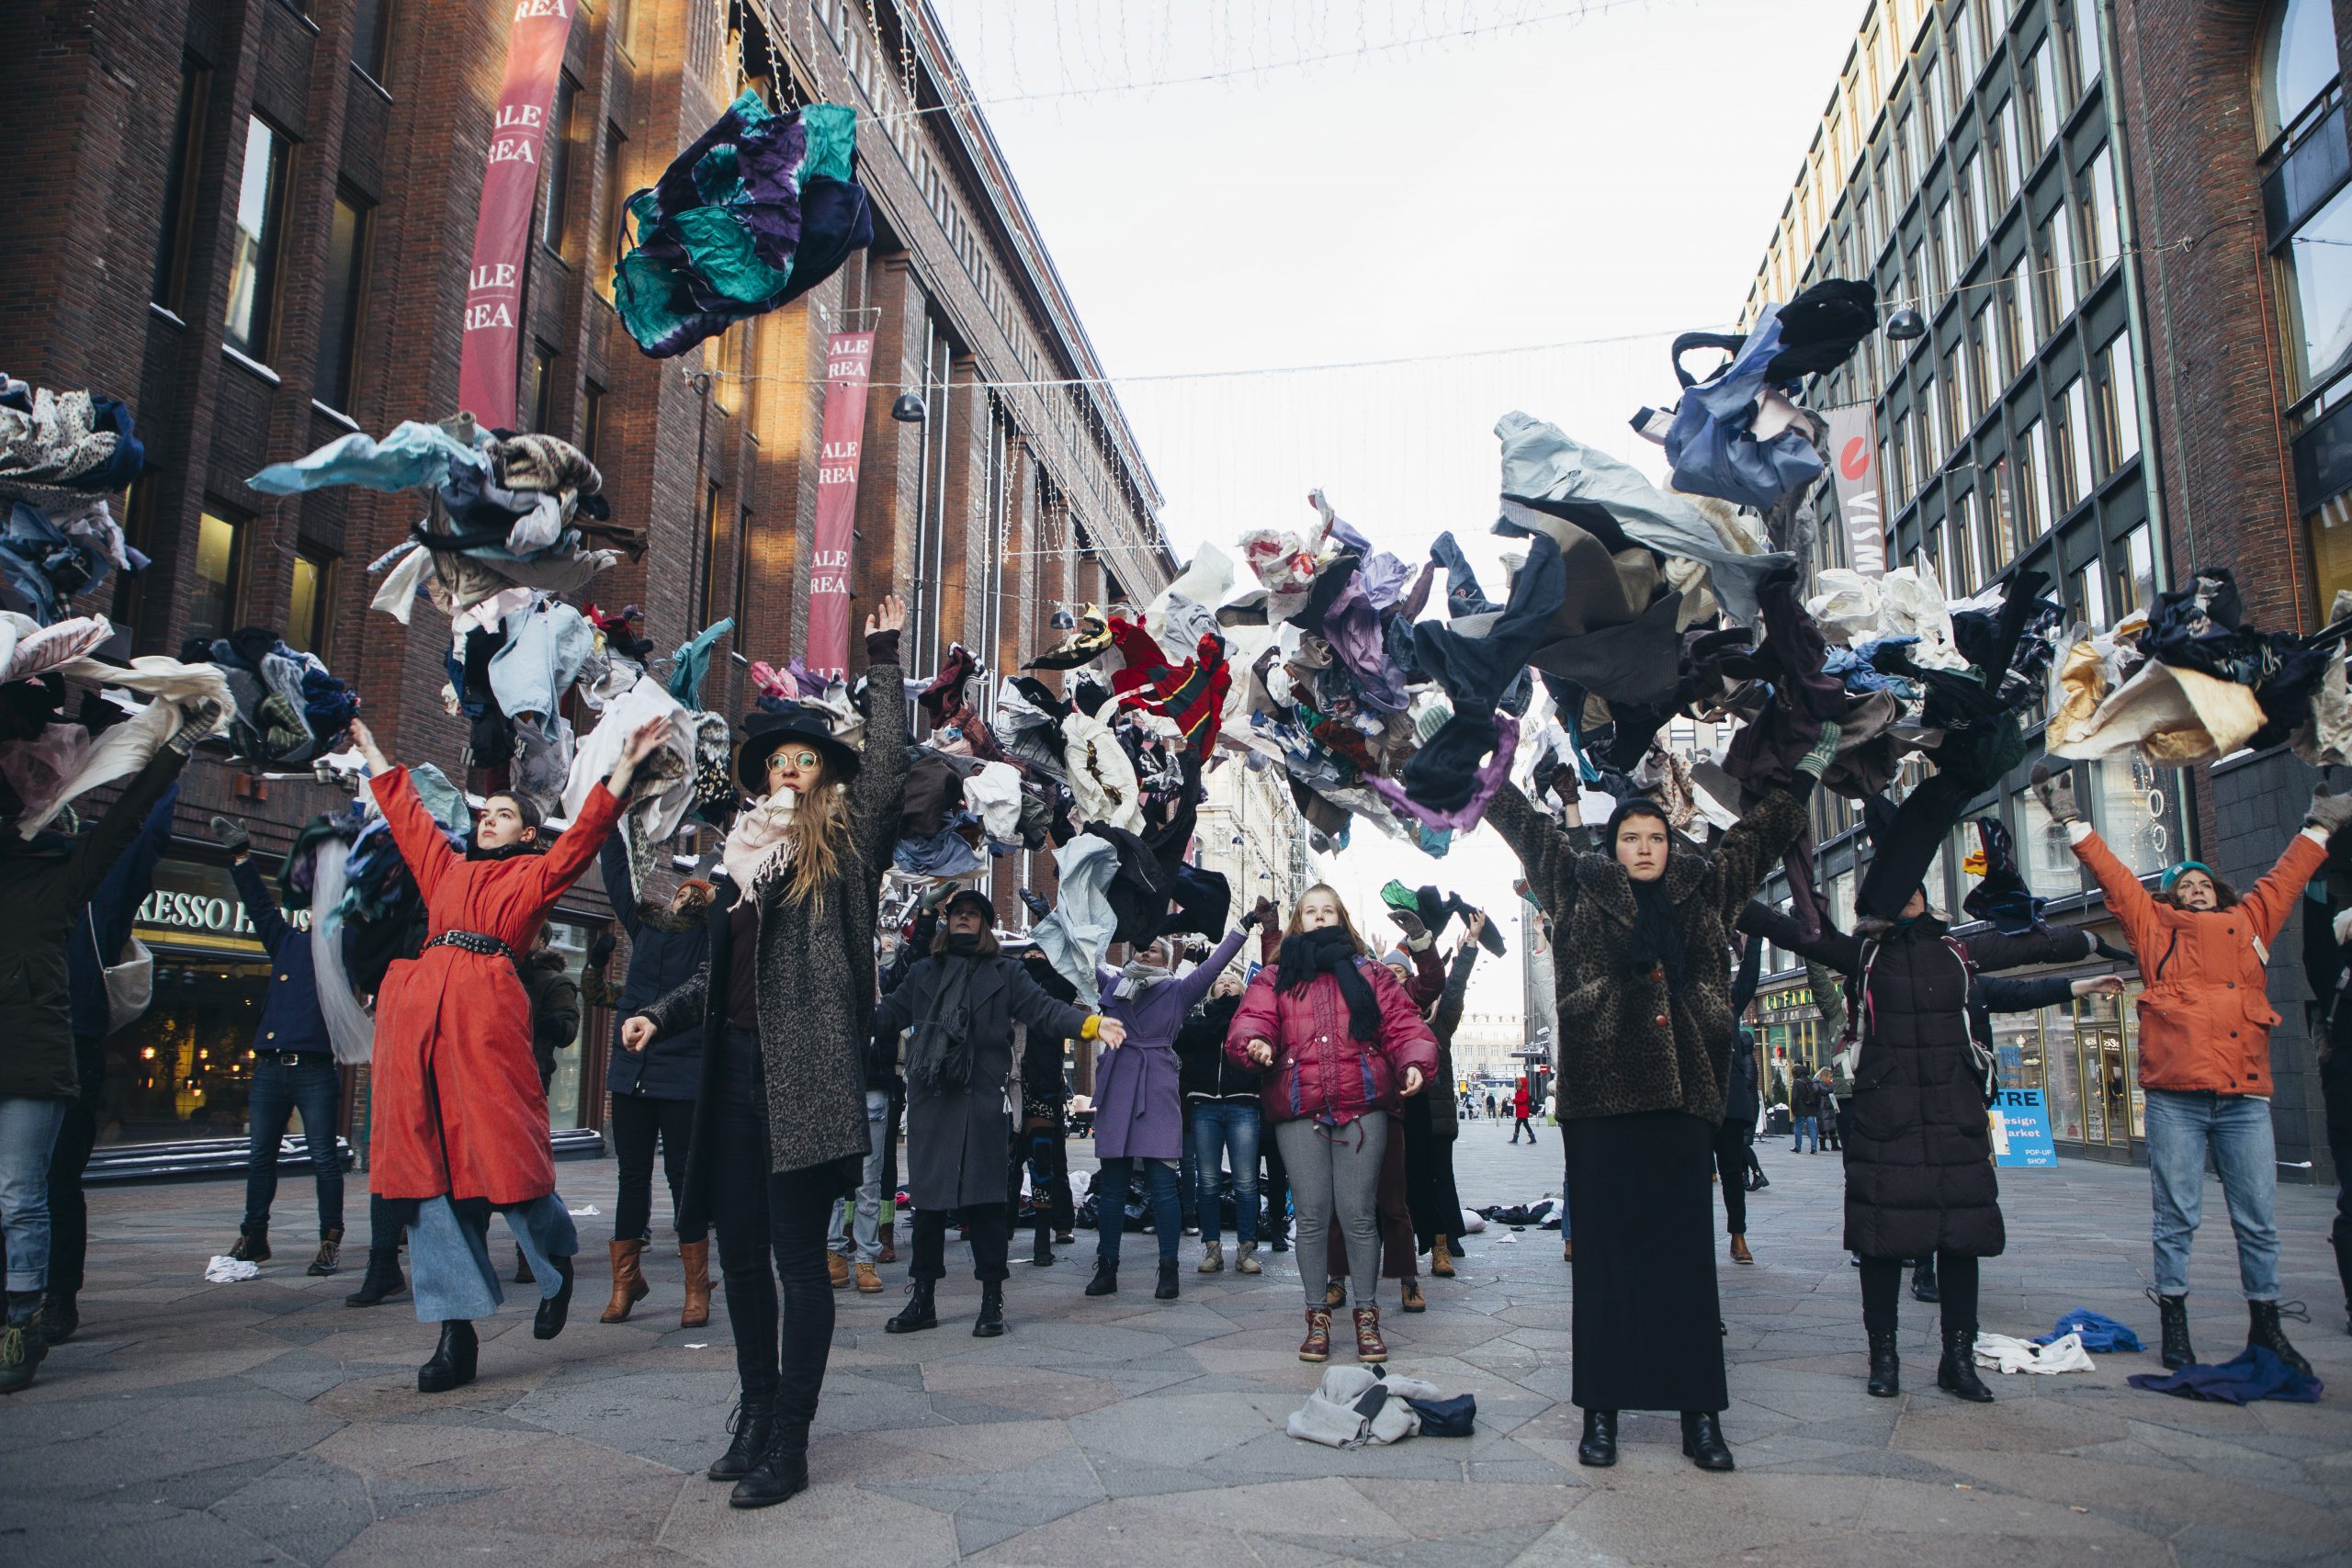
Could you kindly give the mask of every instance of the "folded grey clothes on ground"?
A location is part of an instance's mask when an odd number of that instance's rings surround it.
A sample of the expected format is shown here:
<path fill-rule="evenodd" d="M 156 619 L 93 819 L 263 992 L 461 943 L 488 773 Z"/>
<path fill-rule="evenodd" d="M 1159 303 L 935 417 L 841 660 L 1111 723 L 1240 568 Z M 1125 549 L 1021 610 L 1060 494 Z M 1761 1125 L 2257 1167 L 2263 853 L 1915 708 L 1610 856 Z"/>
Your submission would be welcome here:
<path fill-rule="evenodd" d="M 1358 1366 L 1337 1366 L 1328 1369 L 1320 1385 L 1287 1420 L 1287 1432 L 1293 1438 L 1338 1448 L 1393 1443 L 1419 1433 L 1421 1417 L 1407 1401 L 1412 1399 L 1434 1400 L 1443 1396 L 1433 1384 L 1406 1377 L 1384 1375 L 1380 1370 Z"/>

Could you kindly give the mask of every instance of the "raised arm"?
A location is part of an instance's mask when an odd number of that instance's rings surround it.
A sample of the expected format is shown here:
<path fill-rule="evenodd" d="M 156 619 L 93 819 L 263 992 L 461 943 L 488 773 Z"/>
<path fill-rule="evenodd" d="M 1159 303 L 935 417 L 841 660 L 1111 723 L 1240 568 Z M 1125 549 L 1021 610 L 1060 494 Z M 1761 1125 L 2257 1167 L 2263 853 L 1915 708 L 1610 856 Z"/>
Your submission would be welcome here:
<path fill-rule="evenodd" d="M 1505 780 L 1490 801 L 1483 820 L 1495 828 L 1518 857 L 1539 904 L 1557 920 L 1567 918 L 1575 889 L 1573 868 L 1579 851 L 1576 843 L 1513 784 Z"/>
<path fill-rule="evenodd" d="M 877 873 L 889 863 L 891 846 L 896 837 L 908 767 L 906 752 L 907 708 L 899 643 L 906 611 L 896 594 L 886 596 L 864 627 L 867 655 L 865 741 L 860 766 L 849 787 L 849 815 L 853 837 L 868 868 Z"/>
<path fill-rule="evenodd" d="M 1963 943 L 1974 966 L 1982 972 L 1996 972 L 2039 964 L 2072 962 L 2091 956 L 2097 950 L 2089 931 L 2079 929 L 2054 929 L 2043 931 L 2030 931 L 2012 936 L 1991 931 L 1968 937 Z"/>
<path fill-rule="evenodd" d="M 1735 922 L 1736 930 L 1770 942 L 1810 961 L 1849 974 L 1858 973 L 1861 965 L 1861 944 L 1858 939 L 1824 921 L 1818 935 L 1808 940 L 1792 916 L 1753 899 L 1743 906 Z"/>
<path fill-rule="evenodd" d="M 633 943 L 639 938 L 640 925 L 628 851 L 625 835 L 616 832 L 606 835 L 599 852 L 599 868 L 605 894 L 626 934 Z"/>
<path fill-rule="evenodd" d="M 1767 793 L 1730 829 L 1712 852 L 1717 869 L 1722 917 L 1728 924 L 1738 920 L 1770 873 L 1808 825 L 1804 797 L 1811 783 L 1808 777 L 1803 788 L 1776 788 Z"/>
<path fill-rule="evenodd" d="M 1009 1003 L 1014 1019 L 1048 1039 L 1096 1038 L 1102 1020 L 1082 1008 L 1061 1002 L 1040 987 L 1021 965 L 1013 964 L 1008 976 Z"/>
<path fill-rule="evenodd" d="M 1454 956 L 1431 1022 L 1432 1032 L 1442 1041 L 1450 1039 L 1457 1029 L 1465 1008 L 1467 984 L 1480 952 L 1476 927 L 1473 925 Z M 1472 919 L 1482 921 L 1485 917 L 1478 915 Z"/>
<path fill-rule="evenodd" d="M 2319 828 L 2308 827 L 2292 838 L 2279 861 L 2242 900 L 2265 945 L 2276 942 L 2305 886 L 2327 861 L 2326 834 Z"/>
<path fill-rule="evenodd" d="M 188 750 L 168 741 L 149 759 L 89 831 L 74 841 L 71 851 L 70 907 L 77 909 L 90 903 L 98 887 L 136 840 L 150 811 L 175 781 L 187 761 Z M 205 732 L 191 722 L 183 724 L 179 736 L 194 737 Z"/>
<path fill-rule="evenodd" d="M 1187 1014 L 1205 998 L 1215 982 L 1239 951 L 1248 934 L 1248 926 L 1242 925 L 1230 931 L 1193 970 L 1170 982 L 1182 1002 L 1175 1014 L 1180 1017 Z"/>
<path fill-rule="evenodd" d="M 2108 908 L 2122 927 L 2128 945 L 2146 963 L 2162 957 L 2162 920 L 2154 901 L 2136 874 L 2123 865 L 2089 825 L 2077 821 L 2068 825 L 2069 842 L 2075 855 L 2092 873 L 2105 895 Z"/>
<path fill-rule="evenodd" d="M 609 788 L 602 782 L 591 787 L 579 812 L 545 853 L 530 863 L 538 875 L 543 897 L 550 900 L 582 874 L 607 840 L 611 838 L 621 807 Z"/>
<path fill-rule="evenodd" d="M 281 945 L 290 935 L 308 942 L 308 933 L 295 933 L 284 918 L 277 900 L 270 896 L 264 877 L 248 854 L 240 855 L 232 863 L 231 873 L 259 940 L 274 956 L 280 951 Z"/>

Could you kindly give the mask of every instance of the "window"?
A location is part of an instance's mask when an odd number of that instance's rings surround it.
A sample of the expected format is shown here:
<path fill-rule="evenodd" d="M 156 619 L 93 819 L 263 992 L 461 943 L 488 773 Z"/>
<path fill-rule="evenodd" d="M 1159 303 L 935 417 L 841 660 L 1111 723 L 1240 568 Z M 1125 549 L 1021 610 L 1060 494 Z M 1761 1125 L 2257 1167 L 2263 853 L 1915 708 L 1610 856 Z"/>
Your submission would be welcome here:
<path fill-rule="evenodd" d="M 2082 252 L 2082 283 L 2086 292 L 2120 255 L 2120 228 L 2109 149 L 2103 147 L 2077 175 L 2077 231 Z"/>
<path fill-rule="evenodd" d="M 1973 152 L 1961 165 L 1957 180 L 1958 244 L 1954 258 L 1956 267 L 1962 271 L 1978 248 L 1984 230 L 1983 219 L 1982 159 Z"/>
<path fill-rule="evenodd" d="M 183 58 L 170 158 L 165 169 L 162 210 L 151 298 L 175 315 L 183 312 L 183 290 L 192 232 L 193 192 L 202 144 L 209 72 L 198 62 Z"/>
<path fill-rule="evenodd" d="M 560 73 L 556 86 L 546 139 L 547 185 L 540 239 L 545 247 L 560 255 L 566 254 L 565 241 L 568 216 L 572 124 L 579 86 L 568 73 Z"/>
<path fill-rule="evenodd" d="M 604 152 L 604 197 L 598 220 L 602 241 L 596 252 L 598 276 L 593 280 L 597 292 L 609 302 L 613 299 L 614 275 L 625 248 L 626 202 L 630 192 L 625 177 L 627 138 L 617 125 L 608 120 L 605 128 Z"/>
<path fill-rule="evenodd" d="M 599 461 L 605 389 L 590 378 L 584 382 L 581 423 L 577 444 L 592 463 Z"/>
<path fill-rule="evenodd" d="M 1955 276 L 1951 267 L 1952 240 L 1951 204 L 1947 201 L 1939 204 L 1928 226 L 1928 273 L 1932 291 L 1941 298 L 1951 287 Z M 1939 297 L 1937 303 L 1939 307 L 1943 300 Z"/>
<path fill-rule="evenodd" d="M 266 362 L 269 356 L 276 276 L 291 149 L 289 140 L 261 118 L 250 117 L 237 197 L 224 338 L 228 345 L 252 359 Z"/>
<path fill-rule="evenodd" d="M 2015 515 L 2029 525 L 2035 538 L 2050 531 L 2049 494 L 2041 483 L 2039 468 L 2043 454 L 2043 432 L 2041 421 L 2035 419 L 2020 428 L 2011 452 L 2014 468 Z"/>
<path fill-rule="evenodd" d="M 2067 76 L 2072 98 L 2077 99 L 2096 84 L 2102 71 L 2102 47 L 2099 34 L 2098 0 L 2075 0 L 2071 19 L 2065 29 Z"/>
<path fill-rule="evenodd" d="M 225 637 L 237 628 L 241 618 L 238 601 L 242 587 L 243 525 L 224 510 L 207 504 L 200 515 L 196 554 L 196 579 L 190 599 L 189 637 L 207 638 Z"/>
<path fill-rule="evenodd" d="M 1896 189 L 1906 191 L 1913 186 L 1916 166 L 1913 153 L 1914 117 L 1906 107 L 1897 118 L 1893 140 L 1894 157 L 1894 182 Z"/>
<path fill-rule="evenodd" d="M 2094 628 L 2104 628 L 2111 625 L 2108 614 L 2105 573 L 2102 565 L 2093 564 L 2075 571 L 2068 598 L 2070 609 Z"/>
<path fill-rule="evenodd" d="M 743 507 L 739 513 L 735 562 L 735 576 L 732 611 L 738 621 L 737 637 L 739 647 L 744 642 L 750 607 L 749 592 L 754 528 L 752 514 L 750 507 Z"/>
<path fill-rule="evenodd" d="M 314 654 L 323 661 L 329 657 L 334 558 L 332 555 L 305 545 L 299 547 L 293 563 L 288 610 L 284 639 L 296 651 Z"/>
<path fill-rule="evenodd" d="M 1968 368 L 1969 394 L 1968 406 L 1970 425 L 1981 422 L 1989 407 L 1994 389 L 1989 355 L 1991 337 L 1995 330 L 1993 320 L 1993 303 L 1988 299 L 1977 309 L 1966 333 L 1965 361 Z"/>
<path fill-rule="evenodd" d="M 2041 310 L 2040 291 L 2035 277 L 2031 252 L 2020 255 L 2015 273 L 2015 295 L 2021 320 L 2022 334 L 2018 340 L 2021 362 L 2030 362 L 2050 330 L 2049 324 L 2041 319 L 2045 312 Z"/>
<path fill-rule="evenodd" d="M 2062 515 L 2074 505 L 2089 473 L 2086 459 L 2079 468 L 2075 463 L 2078 428 L 2074 413 L 2082 398 L 2081 379 L 2077 377 L 2051 400 L 2046 481 L 2054 513 Z"/>
<path fill-rule="evenodd" d="M 2055 333 L 2062 321 L 2072 312 L 2075 302 L 2075 271 L 2071 237 L 2071 220 L 2064 207 L 2054 209 L 2038 230 L 2041 262 L 2035 274 L 2039 312 L 2039 340 Z"/>
<path fill-rule="evenodd" d="M 1971 423 L 1963 401 L 1962 389 L 1965 360 L 1965 345 L 1956 344 L 1944 357 L 1939 389 L 1940 396 L 1939 415 L 1947 450 L 1964 440 Z"/>
<path fill-rule="evenodd" d="M 1913 395 L 1917 414 L 1913 428 L 1915 444 L 1914 467 L 1917 484 L 1925 486 L 1939 468 L 1941 439 L 1936 426 L 1936 412 L 1939 405 L 1932 381 L 1918 383 Z"/>
<path fill-rule="evenodd" d="M 713 623 L 718 578 L 718 567 L 725 513 L 720 485 L 711 481 L 707 488 L 706 519 L 702 552 L 702 567 L 697 593 L 695 632 L 707 627 Z"/>
<path fill-rule="evenodd" d="M 2148 525 L 2143 524 L 2129 533 L 2124 542 L 2124 570 L 2119 587 L 2119 615 L 2152 608 L 2156 591 L 2151 532 Z"/>
<path fill-rule="evenodd" d="M 535 339 L 531 346 L 527 390 L 532 420 L 530 430 L 548 434 L 554 412 L 559 380 L 556 350 Z"/>
<path fill-rule="evenodd" d="M 1955 103 L 1962 102 L 1976 79 L 1982 61 L 1975 17 L 1970 8 L 1964 6 L 1951 17 L 1947 59 L 1956 77 L 1952 85 L 1952 96 Z"/>
<path fill-rule="evenodd" d="M 2128 333 L 2120 333 L 2099 351 L 2101 443 L 2109 472 L 2139 455 L 2141 440 L 2138 421 L 2136 380 L 2131 340 Z"/>
<path fill-rule="evenodd" d="M 1894 504 L 1898 507 L 1907 504 L 1914 492 L 1912 475 L 1912 439 L 1908 414 L 1899 412 L 1894 419 L 1893 439 L 1894 471 L 1891 475 Z"/>
<path fill-rule="evenodd" d="M 2025 335 L 2026 326 L 2019 312 L 2025 289 L 2023 279 L 2024 264 L 2021 259 L 1996 286 L 1994 310 L 1998 329 L 1999 384 L 2004 388 L 2016 380 L 2031 351 Z"/>
<path fill-rule="evenodd" d="M 2023 182 L 2021 160 L 2025 148 L 2019 138 L 2018 113 L 2016 97 L 2012 96 L 2004 101 L 1997 114 L 2001 184 L 1996 204 L 2005 208 L 2012 196 L 2021 193 Z"/>
<path fill-rule="evenodd" d="M 1924 260 L 1924 245 L 1913 244 L 1905 253 L 1901 284 L 1907 301 L 1926 314 L 1928 308 Z M 1913 351 L 1928 340 L 1922 338 L 1914 341 L 1910 347 Z"/>
<path fill-rule="evenodd" d="M 2260 78 L 2261 106 L 2266 122 L 2265 142 L 2275 141 L 2286 132 L 2327 89 L 2339 74 L 2338 49 L 2330 0 L 2275 0 L 2267 26 Z"/>
<path fill-rule="evenodd" d="M 2041 152 L 2056 134 L 2062 118 L 2056 99 L 2050 50 L 2046 39 L 2034 47 L 2020 69 L 2018 96 L 2023 101 L 2023 129 L 2027 139 L 2023 148 L 2029 157 L 2038 160 Z"/>
<path fill-rule="evenodd" d="M 1985 552 L 1985 569 L 1988 581 L 2007 568 L 2015 554 L 2015 513 L 2007 464 L 2005 458 L 1996 460 L 1985 467 L 1978 494 Z"/>
<path fill-rule="evenodd" d="M 396 0 L 354 0 L 353 12 L 352 64 L 379 85 L 386 84 L 390 69 L 390 30 Z"/>
<path fill-rule="evenodd" d="M 2066 461 L 2069 473 L 2069 502 L 2080 500 L 2091 488 L 2093 476 L 2092 437 L 2088 412 L 2088 394 L 2083 379 L 2078 377 L 2067 384 L 2059 396 L 2065 420 Z"/>
<path fill-rule="evenodd" d="M 2293 394 L 2300 397 L 2325 383 L 2352 355 L 2352 185 L 2346 185 L 2273 253 L 2285 279 L 2278 296 Z"/>
<path fill-rule="evenodd" d="M 370 207 L 347 192 L 338 192 L 332 215 L 313 396 L 333 409 L 348 412 L 355 400 L 358 327 L 365 315 L 371 222 Z"/>
<path fill-rule="evenodd" d="M 1974 499 L 1972 494 L 1955 499 L 1952 513 L 1946 524 L 1946 544 L 1943 557 L 1947 572 L 1944 581 L 1949 592 L 1959 598 L 1974 595 L 1979 586 L 1978 558 L 1974 532 L 1967 519 Z"/>

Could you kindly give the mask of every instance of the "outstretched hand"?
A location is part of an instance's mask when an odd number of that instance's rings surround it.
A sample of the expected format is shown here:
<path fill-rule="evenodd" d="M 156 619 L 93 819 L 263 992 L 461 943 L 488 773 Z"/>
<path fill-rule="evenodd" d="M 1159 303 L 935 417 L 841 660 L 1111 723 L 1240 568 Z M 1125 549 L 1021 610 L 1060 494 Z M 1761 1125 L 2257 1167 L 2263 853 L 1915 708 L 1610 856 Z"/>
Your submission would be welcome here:
<path fill-rule="evenodd" d="M 865 635 L 869 637 L 885 632 L 895 632 L 902 629 L 906 619 L 905 603 L 893 593 L 883 598 L 875 613 L 867 616 L 864 626 Z"/>
<path fill-rule="evenodd" d="M 382 750 L 365 722 L 355 717 L 350 724 L 350 738 L 372 773 L 379 773 L 389 772 L 392 765 Z"/>
<path fill-rule="evenodd" d="M 624 751 L 625 761 L 633 766 L 640 762 L 654 750 L 668 741 L 673 730 L 673 721 L 668 716 L 657 716 L 647 720 L 633 731 Z"/>

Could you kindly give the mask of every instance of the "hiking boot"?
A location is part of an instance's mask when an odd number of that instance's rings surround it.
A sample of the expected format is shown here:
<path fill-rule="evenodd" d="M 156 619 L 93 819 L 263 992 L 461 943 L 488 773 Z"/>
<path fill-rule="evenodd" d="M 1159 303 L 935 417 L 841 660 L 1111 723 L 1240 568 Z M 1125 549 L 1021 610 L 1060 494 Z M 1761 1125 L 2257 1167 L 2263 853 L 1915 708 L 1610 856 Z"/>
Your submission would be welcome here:
<path fill-rule="evenodd" d="M 2310 1316 L 2301 1303 L 2256 1302 L 2249 1302 L 2250 1324 L 2247 1343 L 2249 1347 L 2260 1346 L 2270 1350 L 2301 1377 L 2310 1378 L 2314 1375 L 2309 1362 L 2289 1341 L 2281 1325 L 2282 1315 L 2290 1315 L 2307 1323 Z"/>
<path fill-rule="evenodd" d="M 339 1226 L 322 1230 L 317 1253 L 305 1270 L 308 1275 L 315 1277 L 330 1276 L 338 1270 L 340 1246 L 344 1234 L 343 1228 Z"/>
<path fill-rule="evenodd" d="M 1895 1334 L 1890 1331 L 1868 1335 L 1870 1366 L 1868 1392 L 1871 1397 L 1891 1398 L 1900 1394 L 1900 1361 Z"/>
<path fill-rule="evenodd" d="M 65 1342 L 77 1331 L 79 1321 L 77 1302 L 73 1295 L 49 1294 L 44 1297 L 41 1314 L 42 1335 L 46 1346 L 53 1346 Z"/>
<path fill-rule="evenodd" d="M 36 1292 L 8 1292 L 5 1325 L 0 1327 L 0 1393 L 13 1393 L 31 1385 L 49 1348 L 43 1332 L 41 1294 Z"/>
<path fill-rule="evenodd" d="M 780 1504 L 806 1489 L 808 1483 L 807 1462 L 808 1422 L 776 1420 L 771 1422 L 767 1444 L 754 1465 L 735 1486 L 729 1498 L 730 1507 L 757 1508 Z"/>
<path fill-rule="evenodd" d="M 1098 1256 L 1093 1275 L 1084 1289 L 1084 1294 L 1091 1297 L 1102 1296 L 1117 1292 L 1117 1263 L 1114 1260 Z"/>
<path fill-rule="evenodd" d="M 1753 1265 L 1754 1259 L 1743 1235 L 1736 1235 L 1730 1236 L 1729 1256 L 1736 1265 Z"/>
<path fill-rule="evenodd" d="M 1343 1279 L 1331 1279 L 1327 1283 L 1325 1305 L 1336 1312 L 1347 1305 L 1347 1281 Z"/>
<path fill-rule="evenodd" d="M 272 1255 L 267 1237 L 267 1221 L 256 1225 L 241 1225 L 239 1237 L 227 1255 L 234 1259 L 259 1264 L 269 1260 Z"/>
<path fill-rule="evenodd" d="M 1155 1300 L 1175 1300 L 1179 1295 L 1179 1272 L 1177 1261 L 1164 1258 L 1159 1265 L 1157 1280 L 1154 1292 Z"/>
<path fill-rule="evenodd" d="M 2194 1364 L 2196 1358 L 2189 1334 L 2185 1295 L 2162 1295 L 2151 1288 L 2145 1293 L 2158 1306 L 2160 1314 L 2162 1363 L 2167 1371 L 2175 1371 Z"/>
<path fill-rule="evenodd" d="M 1409 1314 L 1422 1313 L 1428 1309 L 1418 1278 L 1408 1278 L 1401 1281 L 1401 1311 Z"/>
<path fill-rule="evenodd" d="M 826 1256 L 829 1282 L 831 1288 L 838 1291 L 848 1288 L 851 1278 L 851 1266 L 849 1257 L 840 1252 L 828 1249 Z"/>
<path fill-rule="evenodd" d="M 535 1339 L 548 1340 L 557 1337 L 565 1327 L 575 1282 L 574 1268 L 571 1257 L 560 1256 L 551 1259 L 560 1278 L 559 1289 L 553 1296 L 543 1296 L 536 1311 L 533 1332 Z"/>
<path fill-rule="evenodd" d="M 1721 1431 L 1719 1416 L 1712 1412 L 1682 1412 L 1682 1452 L 1701 1469 L 1712 1472 L 1728 1472 L 1736 1468 L 1734 1456 Z"/>
<path fill-rule="evenodd" d="M 679 1251 L 684 1278 L 680 1325 L 684 1328 L 705 1326 L 709 1320 L 711 1294 L 708 1263 L 710 1243 L 707 1236 L 702 1241 L 679 1243 Z"/>
<path fill-rule="evenodd" d="M 433 1356 L 418 1370 L 416 1389 L 423 1393 L 436 1393 L 449 1392 L 471 1382 L 477 1376 L 479 1340 L 471 1322 L 464 1320 L 446 1320 L 441 1325 L 439 1339 Z"/>
<path fill-rule="evenodd" d="M 1262 1273 L 1262 1269 L 1257 1258 L 1258 1244 L 1253 1241 L 1238 1243 L 1234 1266 L 1234 1273 L 1244 1275 L 1257 1275 Z"/>
<path fill-rule="evenodd" d="M 1225 1266 L 1221 1242 L 1213 1240 L 1204 1244 L 1204 1256 L 1195 1271 L 1201 1274 L 1215 1274 L 1224 1272 Z"/>
<path fill-rule="evenodd" d="M 614 1239 L 608 1241 L 612 1290 L 610 1301 L 600 1315 L 600 1323 L 612 1324 L 627 1321 L 635 1303 L 650 1294 L 650 1288 L 641 1275 L 641 1254 L 646 1245 L 642 1238 L 627 1240 Z"/>
<path fill-rule="evenodd" d="M 1449 1250 L 1447 1235 L 1440 1235 L 1433 1237 L 1431 1247 L 1431 1276 L 1441 1278 L 1452 1278 L 1455 1276 L 1452 1255 Z"/>
<path fill-rule="evenodd" d="M 855 1290 L 860 1293 L 872 1294 L 881 1292 L 884 1288 L 876 1264 L 868 1261 L 858 1261 L 854 1267 Z"/>
<path fill-rule="evenodd" d="M 1329 1359 L 1330 1346 L 1329 1337 L 1332 1315 L 1329 1308 L 1310 1307 L 1305 1310 L 1307 1332 L 1298 1349 L 1298 1358 L 1302 1362 L 1321 1363 Z"/>
<path fill-rule="evenodd" d="M 1584 1412 L 1582 1437 L 1576 1452 L 1580 1464 L 1590 1467 L 1610 1467 L 1617 1461 L 1617 1412 L 1589 1409 Z"/>
<path fill-rule="evenodd" d="M 886 1322 L 886 1333 L 907 1334 L 938 1327 L 934 1296 L 934 1281 L 924 1278 L 910 1280 L 907 1303 L 899 1313 Z"/>
<path fill-rule="evenodd" d="M 727 1426 L 732 1440 L 727 1451 L 706 1470 L 707 1479 L 717 1482 L 738 1482 L 751 1472 L 768 1444 L 772 1421 L 773 1395 L 755 1396 L 747 1393 L 742 1395 Z"/>
<path fill-rule="evenodd" d="M 1352 1310 L 1358 1359 L 1360 1362 L 1371 1364 L 1384 1363 L 1387 1359 L 1388 1351 L 1379 1329 L 1379 1308 L 1375 1305 L 1359 1305 Z"/>
<path fill-rule="evenodd" d="M 378 1306 L 389 1297 L 405 1292 L 407 1285 L 399 1267 L 397 1247 L 370 1247 L 366 1271 L 358 1290 L 345 1298 L 345 1305 L 355 1308 Z"/>
<path fill-rule="evenodd" d="M 1977 1330 L 1975 1325 L 1954 1325 L 1946 1324 L 1942 1331 L 1943 1352 L 1938 1369 L 1938 1387 L 1963 1400 L 1974 1403 L 1991 1403 L 1995 1397 L 1981 1381 L 1974 1363 L 1973 1348 Z"/>
<path fill-rule="evenodd" d="M 983 1282 L 981 1303 L 972 1333 L 975 1337 L 1001 1337 L 1006 1331 L 1003 1311 L 1003 1286 L 1001 1282 Z"/>

